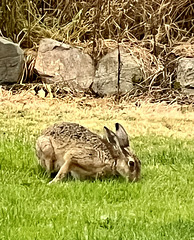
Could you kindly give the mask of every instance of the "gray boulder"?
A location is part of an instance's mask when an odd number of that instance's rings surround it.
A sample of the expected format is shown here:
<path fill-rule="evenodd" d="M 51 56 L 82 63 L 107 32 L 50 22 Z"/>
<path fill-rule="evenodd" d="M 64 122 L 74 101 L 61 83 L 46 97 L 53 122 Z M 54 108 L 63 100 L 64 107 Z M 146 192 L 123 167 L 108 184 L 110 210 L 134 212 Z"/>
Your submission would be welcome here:
<path fill-rule="evenodd" d="M 95 75 L 94 82 L 92 86 L 93 91 L 97 93 L 98 95 L 103 96 L 107 95 L 108 96 L 119 93 L 118 92 L 118 49 L 115 49 L 113 52 L 109 53 L 103 57 L 102 57 L 97 66 L 97 69 Z M 140 67 L 137 62 L 139 62 L 135 58 L 128 53 L 121 49 L 120 52 L 121 65 L 120 78 L 120 92 L 121 94 L 126 93 L 132 90 L 133 88 L 133 83 L 136 83 L 141 81 L 143 77 Z"/>
<path fill-rule="evenodd" d="M 175 81 L 179 82 L 183 90 L 186 94 L 189 94 L 194 95 L 194 58 L 183 58 L 178 61 L 177 76 L 177 80 Z"/>
<path fill-rule="evenodd" d="M 72 46 L 50 39 L 41 40 L 35 65 L 35 68 L 46 83 L 58 83 L 71 88 L 77 91 L 84 90 L 88 89 L 91 84 L 92 84 L 94 75 L 94 71 L 93 62 L 91 58 L 88 54 L 84 54 L 80 49 L 72 47 Z"/>
<path fill-rule="evenodd" d="M 22 50 L 19 46 L 19 45 L 0 37 L 0 84 L 12 84 L 17 83 L 23 71 L 24 59 L 24 55 Z"/>

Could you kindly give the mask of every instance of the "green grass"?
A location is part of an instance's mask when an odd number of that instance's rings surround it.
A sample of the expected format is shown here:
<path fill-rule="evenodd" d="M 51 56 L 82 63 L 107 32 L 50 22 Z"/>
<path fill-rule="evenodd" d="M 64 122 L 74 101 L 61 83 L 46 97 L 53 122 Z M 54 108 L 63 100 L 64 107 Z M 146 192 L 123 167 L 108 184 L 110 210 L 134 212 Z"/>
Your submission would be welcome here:
<path fill-rule="evenodd" d="M 123 239 L 146 239 L 150 240 L 155 239 L 189 240 L 194 239 L 194 196 L 193 192 L 194 180 L 193 162 L 194 156 L 193 140 L 187 140 L 175 139 L 162 136 L 150 135 L 131 138 L 133 148 L 142 162 L 142 179 L 136 183 L 128 183 L 120 177 L 103 180 L 79 182 L 71 179 L 52 185 L 47 185 L 50 179 L 37 165 L 34 149 L 34 144 L 38 131 L 32 136 L 26 127 L 19 125 L 15 127 L 15 132 L 9 131 L 0 134 L 0 240 L 17 239 L 21 240 L 25 239 L 66 239 L 70 240 L 78 239 L 82 240 Z"/>

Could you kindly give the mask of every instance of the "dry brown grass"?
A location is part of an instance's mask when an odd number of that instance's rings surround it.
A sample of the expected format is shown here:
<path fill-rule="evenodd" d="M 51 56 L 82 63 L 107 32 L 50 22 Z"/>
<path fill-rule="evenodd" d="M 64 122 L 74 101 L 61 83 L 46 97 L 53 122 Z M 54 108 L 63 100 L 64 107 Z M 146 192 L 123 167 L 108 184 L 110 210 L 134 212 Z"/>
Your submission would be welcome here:
<path fill-rule="evenodd" d="M 2 119 L 5 127 L 5 131 L 9 130 L 10 131 L 14 130 L 18 123 L 28 128 L 33 133 L 38 131 L 55 122 L 68 121 L 73 122 L 77 122 L 97 132 L 101 132 L 104 125 L 113 128 L 115 122 L 119 122 L 124 125 L 132 137 L 143 135 L 152 135 L 152 134 L 182 138 L 193 138 L 194 120 L 194 112 L 192 106 L 181 106 L 176 104 L 168 105 L 164 103 L 158 103 L 152 104 L 148 101 L 140 101 L 138 107 L 136 103 L 130 103 L 123 101 L 118 104 L 112 98 L 94 99 L 88 97 L 76 98 L 64 98 L 63 100 L 57 99 L 41 98 L 27 91 L 23 91 L 19 94 L 12 95 L 13 92 L 1 90 L 0 95 L 0 110 L 4 119 Z M 10 120 L 6 123 L 7 117 Z"/>
<path fill-rule="evenodd" d="M 130 1 L 116 0 L 77 1 L 73 0 L 63 1 L 44 0 L 40 1 L 39 0 L 31 1 L 27 0 L 21 1 L 2 0 L 0 4 L 0 9 L 1 13 L 0 18 L 1 21 L 0 26 L 4 35 L 11 38 L 16 41 L 20 41 L 22 45 L 37 44 L 42 37 L 50 37 L 72 43 L 87 42 L 93 41 L 95 30 L 95 40 L 105 39 L 133 41 L 135 40 L 148 40 L 152 48 L 157 47 L 153 44 L 166 44 L 170 47 L 178 41 L 186 41 L 193 37 L 193 25 L 194 3 L 190 0 L 158 0 L 154 1 L 148 0 L 139 1 L 131 0 Z M 96 48 L 100 43 L 96 41 Z M 157 48 L 152 50 L 157 52 Z"/>
<path fill-rule="evenodd" d="M 176 66 L 178 58 L 183 56 L 190 57 L 194 57 L 194 27 L 193 23 L 194 9 L 194 3 L 190 0 L 157 0 L 153 1 L 149 0 L 138 1 L 134 0 L 112 0 L 80 1 L 70 0 L 66 1 L 58 0 L 36 0 L 32 1 L 28 0 L 21 1 L 3 0 L 0 3 L 0 24 L 1 34 L 19 43 L 24 48 L 33 48 L 36 52 L 40 40 L 46 37 L 51 38 L 78 46 L 84 49 L 84 51 L 90 54 L 95 63 L 105 54 L 118 46 L 124 47 L 130 54 L 136 56 L 142 69 L 144 76 L 144 81 L 140 84 L 136 83 L 136 86 L 139 90 L 141 94 L 146 91 L 150 93 L 163 89 L 166 91 L 178 87 L 175 83 L 176 79 Z M 33 80 L 34 55 L 28 52 L 26 59 L 26 70 L 21 81 L 25 83 Z"/>

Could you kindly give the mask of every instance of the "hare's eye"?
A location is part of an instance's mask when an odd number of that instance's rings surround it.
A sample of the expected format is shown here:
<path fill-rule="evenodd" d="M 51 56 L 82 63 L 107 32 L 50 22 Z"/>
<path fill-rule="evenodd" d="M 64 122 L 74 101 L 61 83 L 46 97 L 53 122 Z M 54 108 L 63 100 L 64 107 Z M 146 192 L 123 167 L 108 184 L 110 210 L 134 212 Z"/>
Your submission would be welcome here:
<path fill-rule="evenodd" d="M 129 159 L 128 164 L 129 166 L 134 167 L 134 163 L 135 165 L 134 161 L 130 161 Z"/>

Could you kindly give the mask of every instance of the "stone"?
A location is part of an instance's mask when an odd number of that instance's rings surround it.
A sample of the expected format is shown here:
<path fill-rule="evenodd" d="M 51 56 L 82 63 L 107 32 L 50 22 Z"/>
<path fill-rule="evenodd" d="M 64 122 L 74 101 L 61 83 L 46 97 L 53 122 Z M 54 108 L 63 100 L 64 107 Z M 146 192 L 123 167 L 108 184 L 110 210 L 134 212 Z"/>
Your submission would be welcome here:
<path fill-rule="evenodd" d="M 178 62 L 177 73 L 177 77 L 176 81 L 179 82 L 182 88 L 183 92 L 190 95 L 194 95 L 194 58 L 181 58 Z"/>
<path fill-rule="evenodd" d="M 7 39 L 0 37 L 0 84 L 13 84 L 18 82 L 23 72 L 24 60 L 24 55 L 23 51 L 19 46 L 18 44 L 12 42 L 7 40 Z"/>
<path fill-rule="evenodd" d="M 97 68 L 95 73 L 94 82 L 92 86 L 93 91 L 99 95 L 100 96 L 110 96 L 118 93 L 118 49 L 115 49 L 113 52 L 109 53 L 100 59 L 100 60 L 97 65 Z M 143 75 L 141 71 L 140 67 L 138 64 L 138 60 L 122 49 L 120 49 L 121 70 L 120 71 L 120 89 L 119 93 L 122 94 L 129 92 L 134 88 L 134 83 L 137 83 L 142 81 Z"/>
<path fill-rule="evenodd" d="M 35 68 L 40 75 L 46 83 L 58 83 L 62 84 L 66 87 L 69 87 L 74 90 L 79 91 L 85 90 L 89 88 L 93 81 L 94 73 L 94 68 L 92 59 L 89 55 L 84 53 L 79 49 L 71 46 L 67 44 L 50 39 L 43 39 L 40 43 L 38 51 L 37 60 L 36 58 Z"/>

